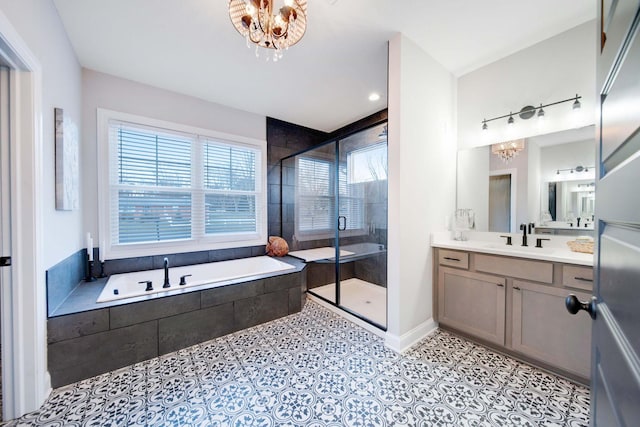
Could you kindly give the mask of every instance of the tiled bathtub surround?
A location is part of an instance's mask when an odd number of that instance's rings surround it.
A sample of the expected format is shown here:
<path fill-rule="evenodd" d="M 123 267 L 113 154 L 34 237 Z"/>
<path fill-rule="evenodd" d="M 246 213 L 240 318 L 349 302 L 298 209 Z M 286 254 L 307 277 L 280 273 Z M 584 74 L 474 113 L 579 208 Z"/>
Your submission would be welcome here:
<path fill-rule="evenodd" d="M 48 363 L 53 387 L 57 387 L 145 360 L 300 311 L 303 299 L 306 275 L 301 271 L 272 277 L 149 300 L 50 318 L 48 322 Z"/>
<path fill-rule="evenodd" d="M 104 273 L 108 275 L 163 268 L 163 261 L 165 257 L 169 258 L 170 266 L 174 267 L 258 256 L 265 254 L 265 245 L 256 246 L 172 254 L 141 257 L 105 260 Z M 76 288 L 83 285 L 82 281 L 86 275 L 86 259 L 87 253 L 84 249 L 79 251 L 47 270 L 47 293 L 48 315 L 52 316 L 55 311 Z M 94 262 L 93 276 L 99 276 L 102 272 L 100 262 Z M 98 248 L 94 248 L 94 260 L 98 260 L 99 254 Z"/>
<path fill-rule="evenodd" d="M 589 392 L 586 388 L 529 366 L 443 331 L 438 331 L 401 356 L 384 347 L 381 339 L 312 302 L 307 302 L 303 312 L 89 379 L 55 390 L 41 409 L 9 423 L 11 427 L 19 425 L 54 426 L 110 426 L 141 425 L 153 426 L 292 425 L 327 426 L 384 426 L 399 425 L 422 426 L 588 426 Z"/>

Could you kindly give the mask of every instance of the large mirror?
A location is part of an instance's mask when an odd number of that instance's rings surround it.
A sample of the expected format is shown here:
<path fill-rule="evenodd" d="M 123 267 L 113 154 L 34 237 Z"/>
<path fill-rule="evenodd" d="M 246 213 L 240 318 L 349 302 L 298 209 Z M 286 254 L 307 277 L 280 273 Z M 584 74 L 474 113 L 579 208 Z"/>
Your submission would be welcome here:
<path fill-rule="evenodd" d="M 520 224 L 534 223 L 537 233 L 574 235 L 579 234 L 593 235 L 593 224 L 595 200 L 594 184 L 595 176 L 595 126 L 586 127 L 532 137 L 508 143 L 490 145 L 458 151 L 457 178 L 457 209 L 468 208 L 475 210 L 476 231 L 517 232 Z"/>

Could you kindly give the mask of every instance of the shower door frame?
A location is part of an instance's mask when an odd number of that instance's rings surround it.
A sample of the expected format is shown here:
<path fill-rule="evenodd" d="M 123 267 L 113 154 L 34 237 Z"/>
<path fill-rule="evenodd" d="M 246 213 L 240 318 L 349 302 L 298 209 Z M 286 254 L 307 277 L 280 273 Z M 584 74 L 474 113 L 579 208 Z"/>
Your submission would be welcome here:
<path fill-rule="evenodd" d="M 384 326 L 340 304 L 340 287 L 341 283 L 340 276 L 341 269 L 340 264 L 340 234 L 338 216 L 339 218 L 339 181 L 340 141 L 362 132 L 380 125 L 388 123 L 388 117 L 380 120 L 375 121 L 355 130 L 327 140 L 312 147 L 292 154 L 282 158 L 280 161 L 280 201 L 281 205 L 280 214 L 280 224 L 283 224 L 283 211 L 282 207 L 283 195 L 283 185 L 284 179 L 282 166 L 284 161 L 331 144 L 335 144 L 333 161 L 335 166 L 333 171 L 334 207 L 334 213 L 335 225 L 334 229 L 335 253 L 334 269 L 335 281 L 335 302 L 328 299 L 314 292 L 312 288 L 306 290 L 320 300 L 342 310 L 359 319 L 383 331 L 387 332 L 387 326 Z M 385 316 L 388 324 L 388 299 L 385 308 Z M 385 286 L 385 292 L 388 296 L 388 290 Z"/>

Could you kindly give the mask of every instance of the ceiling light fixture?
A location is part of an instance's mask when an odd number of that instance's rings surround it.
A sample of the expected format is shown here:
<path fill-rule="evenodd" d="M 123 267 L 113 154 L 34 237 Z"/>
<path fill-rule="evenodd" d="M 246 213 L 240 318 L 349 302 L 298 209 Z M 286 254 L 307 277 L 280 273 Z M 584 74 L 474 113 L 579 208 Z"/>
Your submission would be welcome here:
<path fill-rule="evenodd" d="M 521 119 L 526 120 L 536 115 L 536 110 L 537 110 L 537 115 L 540 119 L 544 118 L 545 114 L 544 108 L 567 102 L 573 101 L 572 108 L 575 110 L 582 108 L 579 99 L 583 98 L 577 94 L 574 97 L 551 103 L 545 104 L 541 104 L 538 108 L 528 105 L 522 108 L 517 114 Z M 501 119 L 508 118 L 507 123 L 510 125 L 514 123 L 513 113 L 511 113 L 487 119 L 482 119 L 482 129 L 487 131 L 488 127 L 487 122 Z"/>
<path fill-rule="evenodd" d="M 368 98 L 370 100 L 368 101 L 374 102 L 379 100 L 380 99 L 380 95 L 379 94 L 374 92 L 375 93 L 371 93 Z"/>
<path fill-rule="evenodd" d="M 506 163 L 513 159 L 519 152 L 523 150 L 525 146 L 524 139 L 515 140 L 501 143 L 493 144 L 491 147 L 491 152 L 496 155 Z"/>
<path fill-rule="evenodd" d="M 256 56 L 259 57 L 259 47 L 274 50 L 272 57 L 274 61 L 281 59 L 284 51 L 300 41 L 306 30 L 306 16 L 307 0 L 229 0 L 228 7 L 231 20 L 237 31 L 244 36 L 248 47 L 253 43 L 256 47 Z M 275 3 L 280 3 L 281 7 L 274 12 Z"/>

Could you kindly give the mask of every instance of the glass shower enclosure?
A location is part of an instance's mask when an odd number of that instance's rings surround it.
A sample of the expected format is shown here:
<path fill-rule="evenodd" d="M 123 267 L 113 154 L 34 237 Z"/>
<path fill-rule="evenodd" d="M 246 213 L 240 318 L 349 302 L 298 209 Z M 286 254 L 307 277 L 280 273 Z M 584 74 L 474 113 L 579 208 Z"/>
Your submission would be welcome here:
<path fill-rule="evenodd" d="M 303 259 L 307 264 L 307 289 L 312 295 L 338 307 L 381 329 L 386 330 L 387 314 L 387 123 L 383 122 L 358 132 L 282 159 L 281 164 L 281 213 L 282 235 L 289 243 L 291 255 Z"/>

